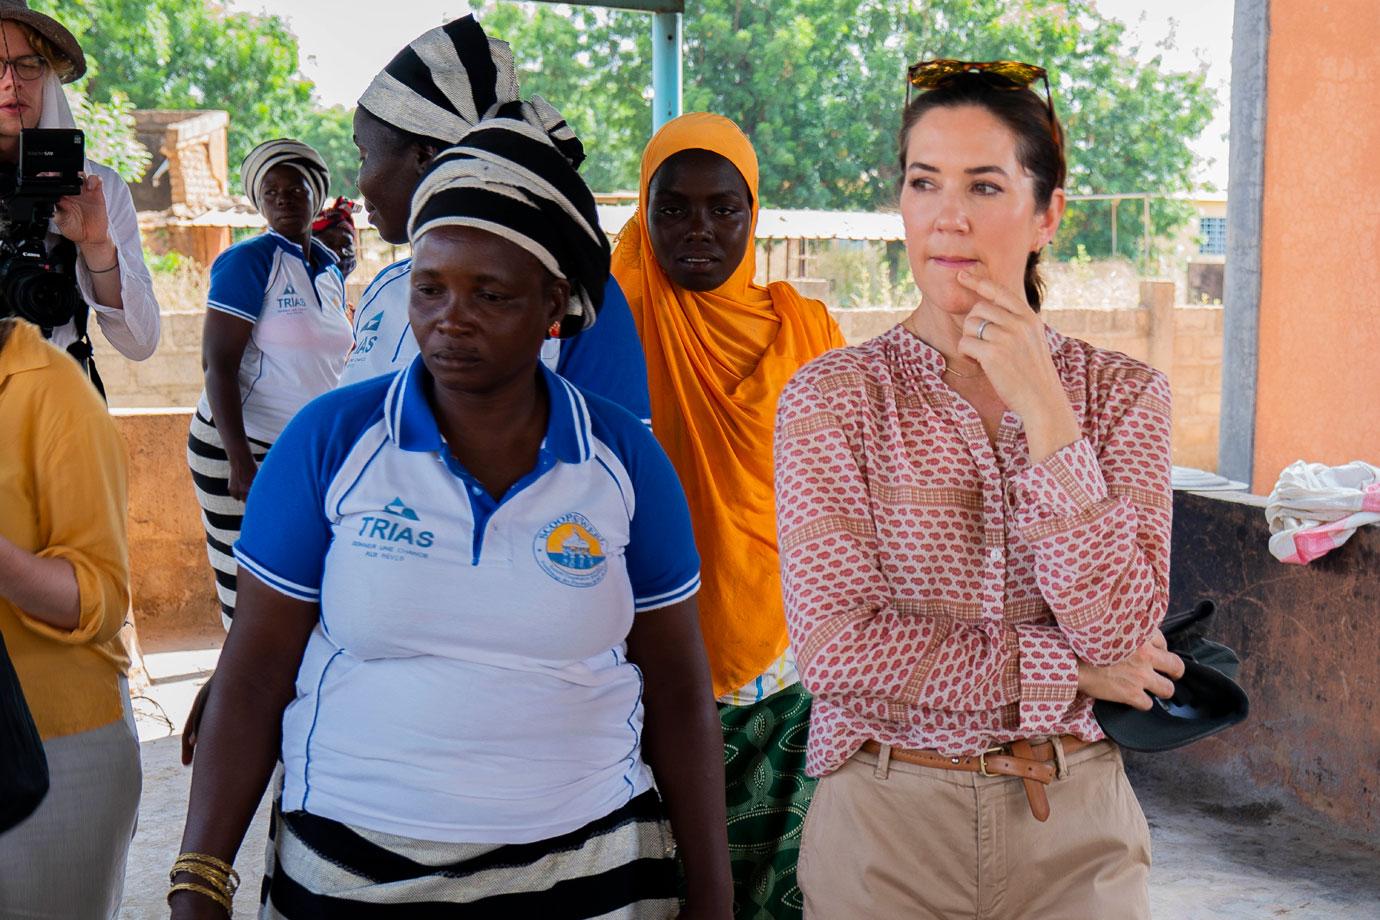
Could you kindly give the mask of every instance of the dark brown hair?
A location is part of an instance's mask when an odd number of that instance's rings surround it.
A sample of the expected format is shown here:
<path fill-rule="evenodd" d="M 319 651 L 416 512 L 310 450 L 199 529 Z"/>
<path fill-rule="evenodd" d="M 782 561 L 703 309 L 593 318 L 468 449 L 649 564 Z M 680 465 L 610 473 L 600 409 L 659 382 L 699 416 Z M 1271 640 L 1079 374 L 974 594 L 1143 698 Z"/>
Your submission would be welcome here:
<path fill-rule="evenodd" d="M 1049 208 L 1053 190 L 1064 185 L 1066 174 L 1063 131 L 1044 100 L 1030 89 L 1018 89 L 1002 77 L 989 74 L 965 73 L 949 79 L 933 90 L 921 93 L 905 107 L 898 143 L 902 182 L 905 176 L 908 137 L 912 128 L 932 109 L 975 106 L 990 112 L 1015 135 L 1017 160 L 1033 177 L 1036 209 L 1039 213 Z M 1028 254 L 1024 278 L 1025 295 L 1032 308 L 1038 313 L 1043 299 L 1044 283 L 1038 271 L 1039 251 Z"/>
<path fill-rule="evenodd" d="M 15 321 L 10 317 L 0 318 L 0 352 L 3 352 L 13 330 Z"/>

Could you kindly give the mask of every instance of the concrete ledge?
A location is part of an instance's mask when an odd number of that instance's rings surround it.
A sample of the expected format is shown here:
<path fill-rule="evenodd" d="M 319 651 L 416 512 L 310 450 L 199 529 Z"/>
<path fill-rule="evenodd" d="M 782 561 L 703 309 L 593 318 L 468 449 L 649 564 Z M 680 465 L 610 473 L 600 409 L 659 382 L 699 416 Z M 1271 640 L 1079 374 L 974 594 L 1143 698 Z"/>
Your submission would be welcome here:
<path fill-rule="evenodd" d="M 1176 610 L 1208 597 L 1220 606 L 1211 636 L 1233 647 L 1243 658 L 1240 681 L 1250 695 L 1252 711 L 1247 723 L 1178 752 L 1155 756 L 1163 764 L 1173 758 L 1187 778 L 1203 773 L 1302 805 L 1347 830 L 1373 838 L 1380 833 L 1380 658 L 1377 654 L 1377 618 L 1380 608 L 1380 527 L 1363 527 L 1344 546 L 1306 566 L 1280 564 L 1267 551 L 1269 532 L 1259 496 L 1175 493 L 1170 606 Z"/>

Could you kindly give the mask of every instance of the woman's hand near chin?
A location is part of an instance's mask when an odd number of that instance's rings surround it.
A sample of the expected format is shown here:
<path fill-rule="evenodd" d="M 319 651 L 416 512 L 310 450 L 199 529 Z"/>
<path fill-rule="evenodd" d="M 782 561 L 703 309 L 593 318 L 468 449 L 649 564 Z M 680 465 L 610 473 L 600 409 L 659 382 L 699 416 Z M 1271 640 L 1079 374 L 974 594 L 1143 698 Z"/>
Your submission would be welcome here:
<path fill-rule="evenodd" d="M 1025 297 L 996 282 L 964 271 L 957 273 L 957 281 L 979 297 L 965 319 L 958 351 L 981 364 L 983 372 L 1004 403 L 1022 419 L 1033 464 L 1080 438 L 1082 434 L 1049 351 L 1043 319 L 1028 304 Z"/>

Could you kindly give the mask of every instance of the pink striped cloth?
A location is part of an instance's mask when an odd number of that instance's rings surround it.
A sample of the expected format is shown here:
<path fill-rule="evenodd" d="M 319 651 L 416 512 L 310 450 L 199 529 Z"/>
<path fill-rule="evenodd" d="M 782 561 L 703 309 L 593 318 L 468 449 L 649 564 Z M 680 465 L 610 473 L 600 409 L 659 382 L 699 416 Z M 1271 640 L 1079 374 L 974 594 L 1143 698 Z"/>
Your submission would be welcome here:
<path fill-rule="evenodd" d="M 1380 468 L 1358 461 L 1334 467 L 1297 460 L 1284 469 L 1269 498 L 1266 513 L 1272 534 L 1269 543 L 1269 551 L 1283 563 L 1306 564 L 1345 543 L 1359 527 L 1380 523 Z"/>

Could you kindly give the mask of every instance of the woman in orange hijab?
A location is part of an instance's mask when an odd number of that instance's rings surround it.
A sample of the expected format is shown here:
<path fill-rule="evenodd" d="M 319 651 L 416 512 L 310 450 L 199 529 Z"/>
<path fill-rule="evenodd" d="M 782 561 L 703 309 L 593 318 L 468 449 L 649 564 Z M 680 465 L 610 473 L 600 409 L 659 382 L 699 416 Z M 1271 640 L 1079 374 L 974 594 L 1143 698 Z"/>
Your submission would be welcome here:
<path fill-rule="evenodd" d="M 674 463 L 686 492 L 703 565 L 699 615 L 725 735 L 730 850 L 735 882 L 735 911 L 738 917 L 800 917 L 802 902 L 794 877 L 800 830 L 814 783 L 803 772 L 810 699 L 800 687 L 789 650 L 781 597 L 773 488 L 773 429 L 778 396 L 791 375 L 814 357 L 846 343 L 822 303 L 804 298 L 787 282 L 755 283 L 754 233 L 758 211 L 758 162 L 750 141 L 732 121 L 721 116 L 693 112 L 667 123 L 650 142 L 642 158 L 638 212 L 623 230 L 613 257 L 613 271 L 631 306 L 647 358 L 653 430 Z"/>

